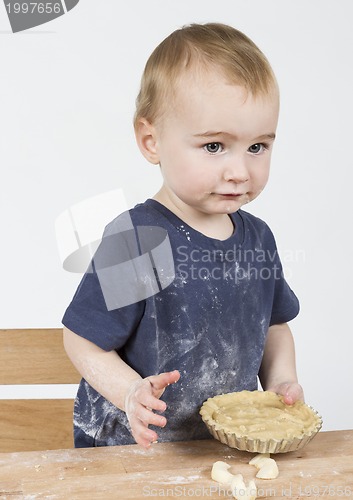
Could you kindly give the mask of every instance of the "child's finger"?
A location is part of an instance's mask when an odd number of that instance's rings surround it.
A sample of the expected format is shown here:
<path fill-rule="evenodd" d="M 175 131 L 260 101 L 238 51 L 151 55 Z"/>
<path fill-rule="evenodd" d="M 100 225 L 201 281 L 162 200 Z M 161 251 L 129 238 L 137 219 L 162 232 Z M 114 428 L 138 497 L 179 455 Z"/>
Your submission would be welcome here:
<path fill-rule="evenodd" d="M 140 402 L 136 402 L 133 412 L 130 415 L 130 424 L 132 420 L 135 421 L 136 419 L 143 423 L 143 425 L 147 427 L 150 425 L 156 425 L 159 427 L 163 427 L 167 424 L 167 419 L 162 415 L 153 412 L 151 406 L 146 406 Z M 161 403 L 166 407 L 165 403 L 164 403 L 158 399 L 153 398 L 156 402 Z"/>
<path fill-rule="evenodd" d="M 134 383 L 130 392 L 133 396 L 133 401 L 144 406 L 145 407 L 162 412 L 166 410 L 166 404 L 158 398 L 153 393 L 153 387 L 148 376 L 148 378 L 142 380 L 137 383 Z"/>
<path fill-rule="evenodd" d="M 147 449 L 150 447 L 151 443 L 157 441 L 158 437 L 156 432 L 148 428 L 138 419 L 132 419 L 130 422 L 132 436 L 135 438 L 136 443 Z"/>
<path fill-rule="evenodd" d="M 301 400 L 299 401 L 304 401 L 304 396 L 302 387 L 299 384 L 295 383 L 293 384 L 288 384 L 286 391 L 284 395 L 284 401 L 285 403 L 290 405 L 295 403 L 296 401 Z"/>
<path fill-rule="evenodd" d="M 163 412 L 166 410 L 167 406 L 165 402 L 156 397 L 150 393 L 145 392 L 143 393 L 141 392 L 138 396 L 138 402 L 145 407 L 154 410 L 161 412 Z M 151 390 L 151 385 L 150 388 Z"/>
<path fill-rule="evenodd" d="M 297 383 L 283 383 L 274 388 L 274 392 L 283 396 L 283 400 L 286 404 L 290 405 L 294 404 L 297 400 L 304 401 L 304 396 L 302 387 Z"/>
<path fill-rule="evenodd" d="M 151 384 L 153 389 L 156 391 L 159 391 L 164 389 L 169 385 L 177 382 L 180 378 L 180 372 L 177 370 L 173 370 L 175 371 L 162 373 L 154 376 L 147 377 Z"/>
<path fill-rule="evenodd" d="M 140 405 L 138 409 L 136 410 L 135 415 L 146 427 L 150 425 L 154 425 L 156 426 L 163 427 L 166 425 L 167 421 L 165 417 L 161 415 L 159 415 L 155 413 L 150 409 Z"/>

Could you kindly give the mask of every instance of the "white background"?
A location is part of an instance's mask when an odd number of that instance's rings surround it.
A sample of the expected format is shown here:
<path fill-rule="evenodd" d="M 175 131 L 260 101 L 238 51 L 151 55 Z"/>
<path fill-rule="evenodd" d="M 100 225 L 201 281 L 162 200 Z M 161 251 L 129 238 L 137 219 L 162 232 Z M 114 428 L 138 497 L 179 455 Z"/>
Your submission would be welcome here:
<path fill-rule="evenodd" d="M 249 35 L 267 55 L 277 75 L 281 90 L 281 115 L 268 188 L 247 209 L 267 221 L 275 233 L 289 282 L 301 301 L 301 314 L 291 324 L 296 341 L 299 377 L 306 394 L 306 400 L 324 416 L 324 430 L 352 428 L 352 279 L 351 218 L 352 146 L 353 32 L 351 23 L 353 11 L 351 0 L 217 0 L 150 0 L 146 2 L 131 0 L 122 4 L 116 0 L 82 0 L 71 12 L 49 23 L 22 33 L 11 33 L 4 5 L 0 4 L 0 54 L 1 58 L 0 101 L 1 181 L 0 185 L 1 255 L 0 328 L 59 327 L 63 313 L 77 286 L 80 276 L 63 271 L 58 254 L 54 228 L 56 217 L 75 203 L 116 188 L 122 188 L 130 206 L 155 194 L 161 182 L 158 167 L 147 164 L 135 145 L 132 126 L 135 99 L 145 61 L 155 46 L 174 29 L 191 22 L 219 21 L 231 24 Z"/>

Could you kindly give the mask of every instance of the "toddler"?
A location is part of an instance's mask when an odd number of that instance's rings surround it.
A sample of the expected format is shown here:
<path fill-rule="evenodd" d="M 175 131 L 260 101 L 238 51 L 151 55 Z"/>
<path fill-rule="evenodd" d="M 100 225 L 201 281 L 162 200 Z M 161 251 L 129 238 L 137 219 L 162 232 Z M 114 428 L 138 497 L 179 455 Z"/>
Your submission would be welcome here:
<path fill-rule="evenodd" d="M 172 441 L 210 438 L 199 414 L 199 409 L 206 399 L 222 393 L 257 389 L 259 378 L 262 388 L 282 394 L 287 405 L 303 398 L 303 391 L 297 380 L 293 339 L 287 323 L 299 313 L 298 300 L 284 278 L 273 235 L 266 223 L 241 208 L 258 196 L 267 184 L 279 110 L 279 92 L 274 74 L 265 56 L 247 36 L 232 27 L 217 23 L 187 25 L 169 35 L 154 51 L 147 62 L 142 79 L 134 122 L 137 144 L 148 162 L 159 166 L 163 180 L 161 189 L 151 198 L 119 216 L 106 227 L 102 241 L 63 318 L 65 349 L 82 376 L 75 404 L 74 425 L 75 447 L 86 447 L 138 443 L 147 449 L 154 441 Z"/>

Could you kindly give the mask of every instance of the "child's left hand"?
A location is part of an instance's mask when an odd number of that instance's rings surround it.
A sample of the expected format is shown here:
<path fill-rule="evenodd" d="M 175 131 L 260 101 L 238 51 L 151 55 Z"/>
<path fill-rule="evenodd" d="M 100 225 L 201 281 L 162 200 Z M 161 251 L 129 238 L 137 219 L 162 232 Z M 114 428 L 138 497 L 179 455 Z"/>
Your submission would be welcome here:
<path fill-rule="evenodd" d="M 295 403 L 295 402 L 299 400 L 304 402 L 304 394 L 301 385 L 295 382 L 283 382 L 267 389 L 268 390 L 276 393 L 283 396 L 283 400 L 287 405 L 291 405 Z"/>

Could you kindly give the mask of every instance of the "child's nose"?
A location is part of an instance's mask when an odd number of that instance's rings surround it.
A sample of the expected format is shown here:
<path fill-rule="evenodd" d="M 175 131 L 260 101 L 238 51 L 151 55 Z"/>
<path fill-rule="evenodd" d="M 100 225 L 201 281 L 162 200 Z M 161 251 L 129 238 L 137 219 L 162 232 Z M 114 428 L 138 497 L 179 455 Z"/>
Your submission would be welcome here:
<path fill-rule="evenodd" d="M 233 161 L 225 168 L 224 173 L 224 179 L 227 181 L 232 181 L 238 183 L 243 183 L 249 180 L 249 175 L 248 170 L 245 164 L 245 162 L 240 159 L 236 159 L 238 160 Z"/>

